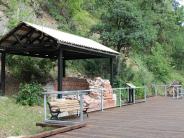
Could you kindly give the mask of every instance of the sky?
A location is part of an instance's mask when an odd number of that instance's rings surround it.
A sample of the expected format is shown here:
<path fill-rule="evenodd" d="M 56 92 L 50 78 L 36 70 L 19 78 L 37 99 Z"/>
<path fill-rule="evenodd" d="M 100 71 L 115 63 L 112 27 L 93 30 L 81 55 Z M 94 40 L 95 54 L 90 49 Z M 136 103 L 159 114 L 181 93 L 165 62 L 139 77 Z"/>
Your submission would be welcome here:
<path fill-rule="evenodd" d="M 177 0 L 180 4 L 184 6 L 184 0 Z"/>

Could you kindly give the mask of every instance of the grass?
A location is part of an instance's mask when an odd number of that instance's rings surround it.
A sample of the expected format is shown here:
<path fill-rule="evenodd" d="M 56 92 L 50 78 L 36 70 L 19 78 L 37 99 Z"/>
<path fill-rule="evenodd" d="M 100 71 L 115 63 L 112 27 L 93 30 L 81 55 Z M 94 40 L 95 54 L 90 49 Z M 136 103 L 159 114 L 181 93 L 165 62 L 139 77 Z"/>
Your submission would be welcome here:
<path fill-rule="evenodd" d="M 41 132 L 45 130 L 44 128 L 38 127 L 36 126 L 36 122 L 41 122 L 43 119 L 43 107 L 35 106 L 34 107 L 24 106 L 17 104 L 16 105 L 16 101 L 14 98 L 4 97 L 0 97 L 0 138 L 4 138 L 9 136 L 13 136 L 28 135 L 35 134 Z"/>

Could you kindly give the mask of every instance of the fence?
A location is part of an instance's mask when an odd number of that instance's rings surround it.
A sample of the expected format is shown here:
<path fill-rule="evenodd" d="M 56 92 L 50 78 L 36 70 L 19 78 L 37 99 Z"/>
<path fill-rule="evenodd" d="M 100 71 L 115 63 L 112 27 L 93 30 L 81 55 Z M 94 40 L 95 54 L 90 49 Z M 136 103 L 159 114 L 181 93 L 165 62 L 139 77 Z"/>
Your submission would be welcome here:
<path fill-rule="evenodd" d="M 130 97 L 130 89 L 132 89 L 133 93 L 132 99 L 133 97 L 132 103 L 134 104 L 140 102 L 145 102 L 147 97 L 147 87 L 145 86 L 143 87 L 139 87 L 131 88 L 127 87 L 123 88 L 113 88 L 113 93 L 116 94 L 116 104 L 117 108 L 118 106 L 120 107 L 124 105 L 130 104 L 131 103 L 130 99 L 129 95 Z"/>
<path fill-rule="evenodd" d="M 49 96 L 53 95 L 57 96 L 55 95 L 61 94 L 63 98 L 70 95 L 75 95 L 77 100 L 78 98 L 80 102 L 80 121 L 83 121 L 84 120 L 83 115 L 83 95 L 88 93 L 92 90 L 78 90 L 76 91 L 57 91 L 45 92 L 43 93 L 44 97 L 44 121 L 46 122 L 50 122 L 48 118 L 47 110 L 47 106 L 48 98 Z"/>
<path fill-rule="evenodd" d="M 184 94 L 183 90 L 182 85 L 174 85 L 162 84 L 160 85 L 156 84 L 152 84 L 152 86 L 154 93 L 155 96 L 169 96 L 168 94 L 170 89 L 170 95 L 172 92 L 172 96 L 173 98 L 177 98 L 177 99 L 184 96 Z"/>
<path fill-rule="evenodd" d="M 80 101 L 80 112 L 77 113 L 80 115 L 80 121 L 82 121 L 84 120 L 83 115 L 84 96 L 87 95 L 88 95 L 92 92 L 96 92 L 99 94 L 98 98 L 99 104 L 99 108 L 95 109 L 97 110 L 101 110 L 102 111 L 107 108 L 106 103 L 107 101 L 109 101 L 104 99 L 104 95 L 105 89 L 92 89 L 88 90 L 84 90 L 68 91 L 55 91 L 45 92 L 43 93 L 44 97 L 44 119 L 45 123 L 51 121 L 47 118 L 49 117 L 47 103 L 48 102 L 48 98 L 54 95 L 56 98 L 58 94 L 62 94 L 62 98 L 67 98 L 68 96 L 72 96 Z M 124 105 L 129 104 L 130 88 L 126 87 L 127 88 L 113 88 L 113 95 L 112 100 L 115 101 L 115 104 L 111 105 L 110 108 L 113 107 L 120 107 Z M 137 87 L 132 89 L 133 91 L 133 102 L 132 104 L 144 101 L 146 101 L 147 93 L 147 87 Z M 105 107 L 104 105 L 105 103 Z"/>
<path fill-rule="evenodd" d="M 173 98 L 179 99 L 180 98 L 184 97 L 184 88 L 180 88 L 182 87 L 178 88 L 177 88 L 175 96 L 173 93 Z"/>

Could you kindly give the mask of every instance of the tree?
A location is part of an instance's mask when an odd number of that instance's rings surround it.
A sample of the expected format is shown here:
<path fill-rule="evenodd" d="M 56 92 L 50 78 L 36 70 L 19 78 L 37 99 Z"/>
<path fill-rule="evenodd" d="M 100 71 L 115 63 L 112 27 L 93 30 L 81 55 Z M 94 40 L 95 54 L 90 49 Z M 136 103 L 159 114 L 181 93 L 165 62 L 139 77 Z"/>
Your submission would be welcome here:
<path fill-rule="evenodd" d="M 100 38 L 104 44 L 108 46 L 113 47 L 114 47 L 119 53 L 123 47 L 124 51 L 125 49 L 129 49 L 136 40 L 142 40 L 139 38 L 142 38 L 143 34 L 142 28 L 143 26 L 142 17 L 140 11 L 135 7 L 134 2 L 118 0 L 114 0 L 116 1 L 108 2 L 110 3 L 108 8 L 106 12 L 105 10 L 101 17 L 102 23 L 101 23 L 94 27 L 92 31 L 98 33 L 100 33 Z"/>
<path fill-rule="evenodd" d="M 35 81 L 44 82 L 48 79 L 50 70 L 53 68 L 54 64 L 54 63 L 50 62 L 52 61 L 48 59 L 43 59 L 28 57 L 19 56 L 15 55 L 8 55 L 7 58 L 7 63 L 9 70 L 10 68 L 10 73 L 18 79 L 20 79 L 23 83 L 23 81 L 28 82 Z"/>

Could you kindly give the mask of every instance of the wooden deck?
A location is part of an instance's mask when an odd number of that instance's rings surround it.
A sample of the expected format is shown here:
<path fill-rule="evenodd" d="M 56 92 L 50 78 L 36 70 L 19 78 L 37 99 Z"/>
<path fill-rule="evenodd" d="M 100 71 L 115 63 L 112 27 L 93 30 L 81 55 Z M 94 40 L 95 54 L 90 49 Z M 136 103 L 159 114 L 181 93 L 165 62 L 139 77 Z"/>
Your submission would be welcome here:
<path fill-rule="evenodd" d="M 88 124 L 86 127 L 63 133 L 50 137 L 51 138 L 184 138 L 184 99 L 178 100 L 167 97 L 152 97 L 154 98 L 149 98 L 147 102 L 133 105 L 126 106 L 119 108 L 110 109 L 103 112 L 97 112 L 89 114 L 89 118 L 87 120 Z"/>

